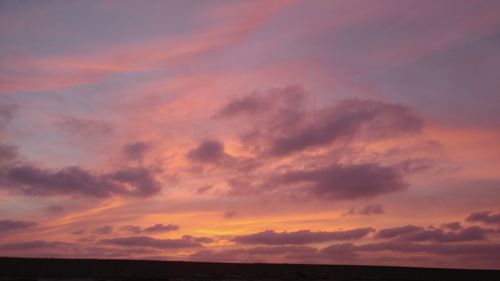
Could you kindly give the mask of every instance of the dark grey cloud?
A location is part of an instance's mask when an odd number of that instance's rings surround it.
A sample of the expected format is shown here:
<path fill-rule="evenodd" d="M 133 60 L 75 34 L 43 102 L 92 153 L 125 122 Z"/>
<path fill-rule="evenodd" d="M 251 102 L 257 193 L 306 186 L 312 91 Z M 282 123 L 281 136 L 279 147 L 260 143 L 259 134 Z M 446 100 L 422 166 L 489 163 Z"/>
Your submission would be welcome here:
<path fill-rule="evenodd" d="M 291 170 L 277 176 L 271 180 L 271 184 L 288 185 L 306 184 L 308 188 L 308 192 L 320 199 L 330 200 L 366 198 L 374 197 L 381 194 L 396 192 L 404 189 L 406 185 L 401 176 L 395 169 L 374 164 L 346 165 L 333 164 L 327 167 L 304 170 Z"/>
<path fill-rule="evenodd" d="M 75 134 L 86 137 L 95 136 L 104 136 L 112 134 L 114 129 L 113 125 L 111 123 L 99 120 L 88 119 L 71 116 L 65 116 L 56 121 L 55 125 L 68 131 Z"/>
<path fill-rule="evenodd" d="M 188 236 L 184 236 L 179 239 L 158 239 L 146 236 L 132 236 L 130 237 L 125 237 L 101 240 L 101 243 L 112 245 L 128 247 L 147 247 L 161 249 L 175 249 L 186 248 L 201 247 L 203 243 L 208 243 L 209 239 L 201 240 L 195 237 Z"/>
<path fill-rule="evenodd" d="M 145 155 L 151 148 L 151 144 L 144 142 L 140 141 L 138 142 L 130 143 L 123 146 L 122 151 L 122 152 L 124 156 L 127 160 L 139 161 L 143 159 Z"/>
<path fill-rule="evenodd" d="M 296 245 L 322 242 L 338 240 L 351 240 L 360 239 L 366 236 L 375 230 L 372 228 L 359 228 L 355 229 L 342 231 L 331 231 L 333 232 L 324 231 L 316 232 L 308 230 L 303 230 L 292 232 L 276 232 L 272 230 L 269 230 L 248 235 L 236 236 L 231 239 L 234 242 L 242 244 L 254 244 L 277 245 Z"/>
<path fill-rule="evenodd" d="M 375 236 L 379 238 L 390 239 L 401 241 L 422 242 L 428 241 L 445 243 L 450 242 L 457 242 L 478 241 L 486 240 L 486 234 L 490 231 L 476 226 L 472 226 L 461 229 L 457 231 L 445 231 L 442 229 L 425 229 L 421 227 L 409 225 L 407 226 L 384 229 L 380 230 Z"/>
<path fill-rule="evenodd" d="M 476 212 L 469 215 L 466 219 L 467 221 L 472 222 L 481 222 L 487 224 L 500 224 L 500 213 L 496 213 L 496 214 L 490 211 L 483 211 L 481 212 Z"/>
<path fill-rule="evenodd" d="M 30 221 L 10 220 L 0 220 L 0 234 L 3 232 L 7 232 L 11 231 L 22 230 L 33 227 L 39 225 L 35 222 Z"/>

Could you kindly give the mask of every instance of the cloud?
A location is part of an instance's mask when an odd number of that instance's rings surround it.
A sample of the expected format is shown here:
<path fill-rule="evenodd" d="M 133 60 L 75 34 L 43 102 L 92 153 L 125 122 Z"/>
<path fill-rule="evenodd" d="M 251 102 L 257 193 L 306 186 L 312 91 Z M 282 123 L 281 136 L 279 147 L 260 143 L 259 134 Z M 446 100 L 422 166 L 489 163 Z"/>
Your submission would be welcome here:
<path fill-rule="evenodd" d="M 407 226 L 388 228 L 380 230 L 376 233 L 376 237 L 381 238 L 387 239 L 397 237 L 406 234 L 415 232 L 423 229 L 422 227 L 411 225 L 405 225 Z"/>
<path fill-rule="evenodd" d="M 223 215 L 224 218 L 226 219 L 230 219 L 236 217 L 238 214 L 238 212 L 233 210 L 234 211 L 225 211 Z"/>
<path fill-rule="evenodd" d="M 142 232 L 142 228 L 139 226 L 130 225 L 126 225 L 122 227 L 119 229 L 126 232 L 135 233 L 133 234 L 138 234 Z"/>
<path fill-rule="evenodd" d="M 277 245 L 290 245 L 288 244 L 296 245 L 323 242 L 337 240 L 351 240 L 360 239 L 366 236 L 375 230 L 372 228 L 359 228 L 350 230 L 329 232 L 325 231 L 315 232 L 308 230 L 303 230 L 292 232 L 276 232 L 272 230 L 269 230 L 252 234 L 232 237 L 231 241 L 242 244 L 254 244 Z"/>
<path fill-rule="evenodd" d="M 124 157 L 128 160 L 141 161 L 144 157 L 147 152 L 151 149 L 151 145 L 145 142 L 133 142 L 135 143 L 130 143 L 123 146 L 122 151 Z"/>
<path fill-rule="evenodd" d="M 344 215 L 374 215 L 383 214 L 384 212 L 384 208 L 380 205 L 369 205 L 361 209 L 352 208 Z"/>
<path fill-rule="evenodd" d="M 5 128 L 10 121 L 14 116 L 17 110 L 17 105 L 13 103 L 5 102 L 0 102 L 0 129 L 1 129 Z"/>
<path fill-rule="evenodd" d="M 94 233 L 101 235 L 105 235 L 110 234 L 113 232 L 114 227 L 109 225 L 106 225 L 99 227 L 94 230 Z"/>
<path fill-rule="evenodd" d="M 460 222 L 452 222 L 450 223 L 442 224 L 441 227 L 445 229 L 450 229 L 448 230 L 456 231 L 462 229 L 464 229 L 463 228 Z"/>
<path fill-rule="evenodd" d="M 212 185 L 204 185 L 206 186 L 202 186 L 198 188 L 197 187 L 196 194 L 203 194 L 210 190 L 215 186 Z"/>
<path fill-rule="evenodd" d="M 410 225 L 405 226 L 380 230 L 375 237 L 386 239 L 395 239 L 401 241 L 423 242 L 427 241 L 440 242 L 444 243 L 451 242 L 482 241 L 486 239 L 486 233 L 489 231 L 476 226 L 472 226 L 461 229 L 455 232 L 446 232 L 442 229 L 425 229 L 421 227 Z"/>
<path fill-rule="evenodd" d="M 38 225 L 36 222 L 27 221 L 11 220 L 0 220 L 0 233 L 4 232 L 20 230 L 31 228 Z"/>
<path fill-rule="evenodd" d="M 277 176 L 271 180 L 271 184 L 286 185 L 307 184 L 308 192 L 318 198 L 328 200 L 368 198 L 382 194 L 395 192 L 403 190 L 406 186 L 401 176 L 395 169 L 374 164 L 346 165 L 335 164 L 322 168 L 315 168 L 307 170 L 291 170 Z"/>
<path fill-rule="evenodd" d="M 252 117 L 258 113 L 262 113 L 274 115 L 282 115 L 288 111 L 290 112 L 299 109 L 303 103 L 306 95 L 304 89 L 298 85 L 291 85 L 286 87 L 270 89 L 267 93 L 263 94 L 254 92 L 250 94 L 233 100 L 224 105 L 214 116 L 215 118 L 228 119 L 238 117 Z"/>
<path fill-rule="evenodd" d="M 228 159 L 229 155 L 225 153 L 224 147 L 223 143 L 217 140 L 205 140 L 197 146 L 186 154 L 187 158 L 192 161 L 202 163 L 207 163 L 214 164 L 219 163 L 224 160 Z"/>
<path fill-rule="evenodd" d="M 481 212 L 476 212 L 469 215 L 466 219 L 467 221 L 472 222 L 481 222 L 487 224 L 500 224 L 500 213 L 493 214 L 493 212 L 489 211 L 483 211 Z"/>
<path fill-rule="evenodd" d="M 208 241 L 203 239 L 201 243 L 200 240 L 194 237 L 188 236 L 184 236 L 179 239 L 158 239 L 146 236 L 130 236 L 132 237 L 127 237 L 108 239 L 101 240 L 101 243 L 112 245 L 128 247 L 147 247 L 161 249 L 175 249 L 186 248 L 201 247 L 202 243 Z"/>
<path fill-rule="evenodd" d="M 162 224 L 156 224 L 153 226 L 148 227 L 142 230 L 145 232 L 151 232 L 149 233 L 158 232 L 162 232 L 175 231 L 179 229 L 179 225 L 171 224 L 166 224 L 168 225 Z"/>
<path fill-rule="evenodd" d="M 60 214 L 64 212 L 65 210 L 65 208 L 61 206 L 57 205 L 50 205 L 45 208 L 45 209 L 48 213 L 55 214 Z"/>
<path fill-rule="evenodd" d="M 414 115 L 408 108 L 401 105 L 392 104 L 369 100 L 350 99 L 341 101 L 337 104 L 318 111 L 310 113 L 310 118 L 301 126 L 287 134 L 276 138 L 272 141 L 270 148 L 270 154 L 279 156 L 303 150 L 308 148 L 328 145 L 343 138 L 349 138 L 353 137 L 357 134 L 365 132 L 372 138 L 383 138 L 395 136 L 404 133 L 415 133 L 420 131 L 423 126 L 422 121 Z"/>
<path fill-rule="evenodd" d="M 228 118 L 246 114 L 255 114 L 266 110 L 269 106 L 266 101 L 262 96 L 255 94 L 250 95 L 246 96 L 236 99 L 235 99 L 230 102 L 222 107 L 215 115 L 216 118 Z"/>
<path fill-rule="evenodd" d="M 143 228 L 139 226 L 131 225 L 127 225 L 120 228 L 121 230 L 132 233 L 136 234 L 143 233 L 159 233 L 164 232 L 175 231 L 179 229 L 179 225 L 173 224 L 155 224 L 155 225 Z"/>
<path fill-rule="evenodd" d="M 103 121 L 99 120 L 87 119 L 71 116 L 65 116 L 56 121 L 55 124 L 59 127 L 81 136 L 87 137 L 94 136 L 106 136 L 112 134 L 114 129 L 113 125 L 108 122 Z"/>
<path fill-rule="evenodd" d="M 38 196 L 73 195 L 77 195 L 102 198 L 118 195 L 145 197 L 157 194 L 161 189 L 161 185 L 156 179 L 152 171 L 145 168 L 123 168 L 107 173 L 97 174 L 77 166 L 67 167 L 58 170 L 46 169 L 37 167 L 29 163 L 17 165 L 10 165 L 0 172 L 0 188 L 25 195 Z"/>
<path fill-rule="evenodd" d="M 5 165 L 11 164 L 19 158 L 17 147 L 13 145 L 0 143 L 0 166 Z"/>

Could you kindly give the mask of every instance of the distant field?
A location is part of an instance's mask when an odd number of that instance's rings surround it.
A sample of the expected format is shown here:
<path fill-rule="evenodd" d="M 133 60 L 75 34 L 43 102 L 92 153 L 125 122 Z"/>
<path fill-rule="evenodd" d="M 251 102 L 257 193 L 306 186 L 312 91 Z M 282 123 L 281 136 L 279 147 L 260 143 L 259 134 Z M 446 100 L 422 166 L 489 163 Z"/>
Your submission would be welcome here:
<path fill-rule="evenodd" d="M 131 281 L 148 280 L 276 280 L 369 280 L 410 280 L 414 281 L 441 280 L 459 280 L 489 281 L 500 280 L 500 270 L 479 270 L 422 268 L 363 266 L 270 264 L 239 264 L 217 263 L 179 262 L 131 260 L 59 259 L 11 258 L 0 258 L 0 280 L 32 281 L 67 280 L 127 280 Z"/>

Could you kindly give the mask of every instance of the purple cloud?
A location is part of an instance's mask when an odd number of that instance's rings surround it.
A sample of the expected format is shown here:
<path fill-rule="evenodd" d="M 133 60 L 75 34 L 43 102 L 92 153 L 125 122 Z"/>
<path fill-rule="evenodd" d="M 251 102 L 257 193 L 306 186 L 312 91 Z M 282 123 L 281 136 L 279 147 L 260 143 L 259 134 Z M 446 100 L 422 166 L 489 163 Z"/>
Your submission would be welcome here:
<path fill-rule="evenodd" d="M 487 224 L 500 224 L 500 213 L 493 214 L 491 211 L 484 211 L 480 212 L 476 212 L 469 215 L 466 219 L 467 221 L 472 222 L 481 222 Z"/>
<path fill-rule="evenodd" d="M 379 238 L 390 239 L 395 239 L 401 241 L 422 242 L 429 241 L 446 243 L 447 242 L 455 242 L 478 241 L 485 240 L 488 230 L 486 230 L 476 226 L 467 227 L 455 232 L 446 232 L 442 229 L 426 229 L 425 228 L 410 225 L 401 227 L 385 229 L 380 230 L 375 236 Z"/>
<path fill-rule="evenodd" d="M 235 217 L 239 214 L 238 213 L 237 211 L 225 211 L 223 215 L 224 218 L 226 219 L 230 219 Z"/>
<path fill-rule="evenodd" d="M 293 185 L 305 183 L 309 189 L 308 192 L 321 199 L 329 200 L 348 199 L 367 198 L 374 197 L 381 194 L 394 192 L 402 190 L 406 187 L 400 174 L 390 167 L 381 166 L 377 164 L 345 165 L 334 164 L 324 168 L 318 168 L 306 170 L 292 170 L 280 175 L 276 176 L 271 182 L 275 184 L 284 185 Z"/>
<path fill-rule="evenodd" d="M 155 178 L 152 172 L 145 168 L 124 168 L 112 172 L 100 174 L 96 174 L 76 166 L 63 168 L 59 170 L 53 170 L 40 168 L 30 164 L 8 166 L 0 175 L 0 187 L 14 192 L 26 195 L 39 196 L 68 195 L 78 195 L 103 198 L 118 195 L 123 195 L 145 197 L 157 194 L 161 189 L 161 185 Z"/>
<path fill-rule="evenodd" d="M 276 232 L 272 230 L 269 230 L 252 234 L 233 237 L 231 240 L 237 243 L 244 244 L 255 244 L 276 245 L 303 244 L 316 243 L 337 240 L 351 240 L 360 239 L 366 236 L 375 230 L 372 228 L 359 228 L 350 230 L 329 232 L 325 231 L 315 232 L 308 230 L 303 230 L 292 232 Z"/>
<path fill-rule="evenodd" d="M 388 228 L 380 230 L 376 233 L 376 237 L 381 238 L 387 239 L 397 237 L 406 234 L 415 232 L 423 229 L 422 227 L 411 225 L 405 225 L 407 226 Z"/>
<path fill-rule="evenodd" d="M 186 155 L 188 159 L 196 162 L 205 163 L 218 163 L 226 159 L 231 156 L 226 154 L 224 148 L 224 144 L 217 140 L 205 140 L 195 148 L 190 151 Z"/>
<path fill-rule="evenodd" d="M 278 156 L 300 151 L 309 148 L 323 146 L 331 144 L 343 138 L 351 138 L 358 134 L 365 132 L 369 133 L 370 138 L 385 138 L 407 133 L 419 133 L 423 125 L 422 121 L 411 112 L 408 108 L 401 105 L 392 104 L 369 100 L 365 100 L 351 99 L 342 101 L 336 105 L 314 112 L 310 112 L 309 118 L 305 121 L 303 125 L 296 128 L 292 128 L 285 134 L 273 138 L 269 150 L 270 154 Z"/>
<path fill-rule="evenodd" d="M 101 235 L 105 235 L 110 234 L 113 232 L 114 227 L 109 225 L 106 225 L 99 227 L 94 230 L 94 233 Z"/>
<path fill-rule="evenodd" d="M 28 221 L 10 220 L 0 220 L 0 233 L 3 232 L 13 231 L 25 229 L 33 227 L 39 225 L 35 222 Z"/>
<path fill-rule="evenodd" d="M 12 103 L 5 102 L 1 102 L 3 103 L 0 103 L 0 129 L 1 129 L 5 128 L 10 121 L 14 116 L 14 115 L 17 110 L 17 105 Z"/>
<path fill-rule="evenodd" d="M 147 232 L 151 233 L 156 232 L 162 232 L 175 231 L 179 229 L 179 225 L 171 224 L 166 224 L 168 225 L 162 224 L 156 224 L 154 225 L 143 229 L 143 232 Z"/>
<path fill-rule="evenodd" d="M 344 215 L 376 215 L 383 214 L 384 212 L 384 208 L 380 205 L 369 205 L 361 209 L 352 208 Z"/>
<path fill-rule="evenodd" d="M 450 223 L 442 224 L 441 227 L 445 229 L 448 229 L 453 231 L 457 231 L 463 228 L 460 222 L 452 222 Z"/>
<path fill-rule="evenodd" d="M 151 145 L 145 142 L 133 142 L 135 143 L 130 143 L 123 146 L 122 151 L 123 154 L 126 159 L 129 160 L 139 161 L 143 159 L 144 155 L 151 149 Z"/>
<path fill-rule="evenodd" d="M 101 240 L 101 243 L 112 245 L 129 247 L 133 246 L 138 247 L 147 247 L 161 249 L 172 249 L 189 248 L 198 247 L 202 246 L 202 242 L 194 238 L 189 236 L 185 236 L 180 239 L 158 239 L 146 236 L 130 236 L 132 237 L 127 237 L 108 239 Z"/>

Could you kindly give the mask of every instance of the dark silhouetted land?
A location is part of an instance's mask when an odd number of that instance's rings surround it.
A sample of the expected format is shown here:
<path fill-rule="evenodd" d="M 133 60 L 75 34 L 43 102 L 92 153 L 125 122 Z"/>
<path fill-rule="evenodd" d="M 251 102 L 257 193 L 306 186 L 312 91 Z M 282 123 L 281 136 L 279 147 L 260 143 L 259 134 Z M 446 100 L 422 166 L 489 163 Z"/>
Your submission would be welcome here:
<path fill-rule="evenodd" d="M 110 280 L 144 281 L 163 280 L 207 280 L 233 280 L 330 280 L 334 281 L 363 280 L 403 280 L 422 281 L 451 280 L 458 281 L 463 280 L 486 281 L 500 280 L 500 270 L 439 269 L 433 268 L 392 267 L 374 266 L 317 265 L 285 264 L 243 264 L 157 261 L 133 260 L 61 259 L 12 258 L 0 258 L 0 280 L 10 280 L 25 281 L 72 280 L 76 281 L 93 280 L 99 281 Z"/>

